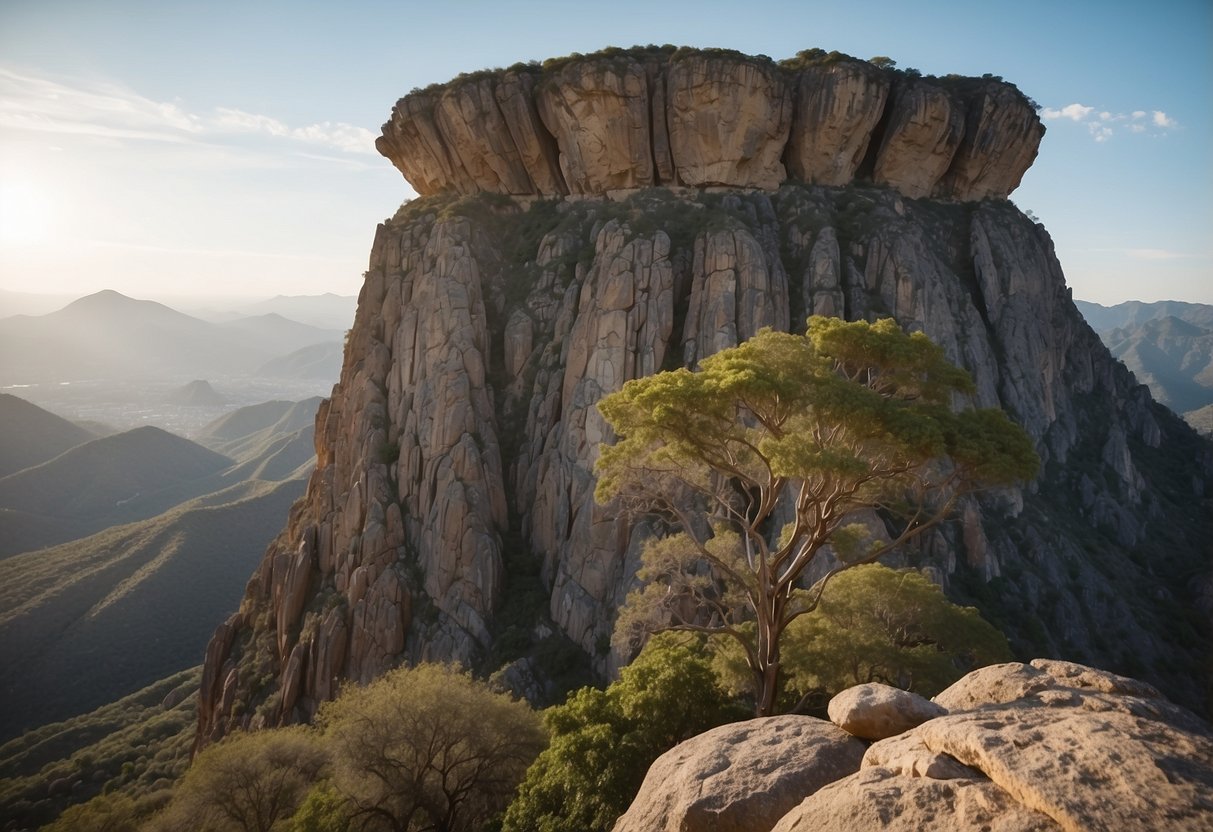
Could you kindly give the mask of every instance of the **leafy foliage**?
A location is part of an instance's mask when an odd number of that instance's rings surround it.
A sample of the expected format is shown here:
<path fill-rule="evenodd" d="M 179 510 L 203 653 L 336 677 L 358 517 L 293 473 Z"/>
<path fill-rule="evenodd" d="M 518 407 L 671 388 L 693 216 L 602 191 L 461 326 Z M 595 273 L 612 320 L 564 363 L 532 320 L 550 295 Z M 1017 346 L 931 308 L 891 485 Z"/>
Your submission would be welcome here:
<path fill-rule="evenodd" d="M 201 752 L 176 788 L 172 801 L 147 827 L 150 832 L 191 829 L 207 832 L 266 832 L 279 828 L 300 806 L 315 781 L 321 777 L 328 764 L 328 758 L 315 732 L 308 728 L 295 727 L 253 732 L 238 732 Z"/>
<path fill-rule="evenodd" d="M 922 333 L 905 334 L 891 319 L 871 324 L 812 316 L 804 337 L 765 329 L 748 342 L 704 359 L 698 372 L 684 369 L 633 380 L 598 405 L 620 439 L 603 448 L 597 465 L 599 502 L 618 500 L 623 511 L 660 516 L 677 531 L 647 546 L 640 575 L 645 587 L 630 595 L 615 628 L 619 647 L 635 647 L 649 631 L 684 628 L 734 637 L 755 677 L 758 714 L 772 713 L 780 675 L 780 638 L 788 625 L 817 606 L 825 580 L 807 592 L 798 583 L 808 567 L 829 546 L 841 561 L 830 573 L 873 561 L 946 519 L 958 497 L 986 485 L 1009 484 L 1034 476 L 1038 462 L 1029 437 L 999 410 L 954 410 L 952 404 L 973 392 L 972 380 Z M 784 513 L 792 516 L 781 528 L 774 525 Z"/>
<path fill-rule="evenodd" d="M 654 638 L 635 661 L 621 671 L 621 678 L 604 691 L 586 687 L 572 694 L 565 704 L 548 710 L 545 715 L 552 742 L 530 768 L 504 819 L 503 832 L 607 832 L 632 801 L 649 766 L 658 756 L 681 741 L 718 725 L 741 718 L 744 714 L 720 687 L 711 667 L 709 656 L 697 640 L 671 634 Z"/>
<path fill-rule="evenodd" d="M 87 810 L 79 809 L 67 816 L 66 828 L 88 829 L 101 818 L 121 815 L 127 805 L 101 799 L 101 795 L 122 795 L 132 800 L 138 817 L 146 817 L 166 802 L 169 787 L 187 768 L 196 724 L 196 695 L 201 669 L 196 667 L 169 677 L 95 711 L 32 730 L 0 746 L 0 815 L 23 828 L 36 828 L 53 820 L 74 804 L 82 804 L 94 797 Z"/>
<path fill-rule="evenodd" d="M 839 574 L 830 581 L 816 610 L 794 621 L 785 631 L 782 657 L 785 680 L 784 701 L 804 701 L 815 694 L 823 701 L 850 686 L 871 682 L 881 682 L 931 697 L 974 668 L 1013 659 L 1005 636 L 979 616 L 977 609 L 949 603 L 939 586 L 914 570 L 894 570 L 878 564 L 867 564 Z M 745 690 L 754 683 L 738 651 L 726 640 L 714 666 L 734 689 Z"/>
<path fill-rule="evenodd" d="M 440 829 L 452 832 L 478 829 L 503 810 L 529 764 L 543 748 L 544 734 L 538 717 L 527 705 L 491 691 L 456 668 L 440 665 L 421 665 L 414 668 L 399 668 L 364 687 L 349 690 L 336 700 L 325 704 L 317 717 L 333 760 L 333 785 L 344 799 L 355 828 L 366 830 L 409 830 Z"/>

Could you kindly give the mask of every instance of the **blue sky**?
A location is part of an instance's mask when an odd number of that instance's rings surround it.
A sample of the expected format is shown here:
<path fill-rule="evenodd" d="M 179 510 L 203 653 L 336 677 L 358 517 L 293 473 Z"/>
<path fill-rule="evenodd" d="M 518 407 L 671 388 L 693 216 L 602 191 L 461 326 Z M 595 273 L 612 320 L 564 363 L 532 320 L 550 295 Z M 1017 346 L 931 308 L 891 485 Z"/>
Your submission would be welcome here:
<path fill-rule="evenodd" d="M 474 2 L 444 3 L 172 2 L 5 0 L 0 4 L 0 289 L 76 295 L 111 287 L 140 297 L 357 293 L 376 224 L 412 195 L 403 179 L 371 146 L 394 101 L 411 89 L 480 68 L 637 43 L 720 46 L 782 58 L 813 46 L 863 57 L 885 55 L 928 74 L 1000 74 L 1044 106 L 1048 129 L 1038 158 L 1012 199 L 1046 223 L 1076 297 L 1108 304 L 1130 299 L 1213 302 L 1213 152 L 1213 4 L 1208 0 L 1129 2 L 811 2 Z"/>

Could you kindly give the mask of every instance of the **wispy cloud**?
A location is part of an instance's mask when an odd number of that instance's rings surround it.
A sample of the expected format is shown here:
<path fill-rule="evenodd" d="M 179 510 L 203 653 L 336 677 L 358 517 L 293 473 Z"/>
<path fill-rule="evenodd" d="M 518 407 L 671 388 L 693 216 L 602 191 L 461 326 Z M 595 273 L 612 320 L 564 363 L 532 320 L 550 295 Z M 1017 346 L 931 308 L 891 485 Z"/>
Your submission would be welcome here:
<path fill-rule="evenodd" d="M 1123 250 L 1125 254 L 1132 259 L 1145 260 L 1162 260 L 1183 259 L 1190 256 L 1183 253 L 1163 249 L 1149 248 L 1132 248 Z"/>
<path fill-rule="evenodd" d="M 1120 127 L 1124 127 L 1131 133 L 1140 134 L 1150 132 L 1154 135 L 1162 135 L 1168 130 L 1174 129 L 1180 126 L 1178 121 L 1159 110 L 1135 110 L 1129 113 L 1113 112 L 1078 103 L 1072 103 L 1059 108 L 1043 108 L 1042 117 L 1047 120 L 1069 120 L 1085 126 L 1094 140 L 1102 143 L 1112 138 Z"/>
<path fill-rule="evenodd" d="M 0 129 L 89 136 L 114 140 L 220 144 L 238 134 L 250 134 L 352 154 L 374 154 L 374 133 L 368 129 L 341 122 L 325 121 L 307 125 L 292 126 L 272 116 L 244 112 L 237 109 L 218 107 L 209 112 L 192 113 L 176 102 L 157 102 L 123 87 L 106 82 L 60 81 L 0 68 Z"/>

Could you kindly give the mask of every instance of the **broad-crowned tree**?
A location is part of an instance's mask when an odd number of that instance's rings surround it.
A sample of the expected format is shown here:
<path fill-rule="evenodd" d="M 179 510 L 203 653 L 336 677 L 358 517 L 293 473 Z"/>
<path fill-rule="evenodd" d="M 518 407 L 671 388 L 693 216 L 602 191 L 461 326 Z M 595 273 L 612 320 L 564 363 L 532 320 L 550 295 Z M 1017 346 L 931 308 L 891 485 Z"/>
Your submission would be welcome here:
<path fill-rule="evenodd" d="M 322 777 L 329 759 L 314 731 L 303 726 L 251 732 L 237 732 L 200 752 L 175 789 L 172 800 L 162 813 L 154 817 L 147 828 L 154 831 L 190 829 L 206 832 L 268 832 L 281 828 L 300 805 L 315 782 Z"/>
<path fill-rule="evenodd" d="M 529 765 L 546 745 L 540 717 L 525 703 L 493 691 L 456 667 L 432 664 L 397 669 L 363 687 L 350 688 L 337 699 L 322 706 L 317 718 L 333 760 L 333 785 L 344 799 L 353 829 L 370 830 L 458 832 L 477 830 L 504 810 Z"/>
<path fill-rule="evenodd" d="M 733 637 L 754 677 L 757 714 L 772 714 L 779 685 L 781 636 L 794 620 L 815 608 L 831 574 L 876 559 L 926 532 L 948 516 L 959 497 L 984 487 L 1014 484 L 1034 476 L 1039 463 L 1030 438 L 1000 410 L 962 407 L 974 390 L 971 378 L 922 333 L 904 333 L 892 319 L 871 323 L 812 316 L 804 336 L 764 330 L 749 341 L 704 359 L 696 371 L 682 369 L 633 380 L 600 402 L 599 409 L 619 438 L 600 450 L 596 498 L 603 503 L 616 500 L 622 511 L 661 517 L 673 533 L 652 541 L 644 550 L 640 590 L 630 595 L 616 625 L 616 643 L 635 650 L 647 633 L 664 629 L 696 630 Z M 812 589 L 800 586 L 806 571 L 828 546 L 840 560 Z"/>

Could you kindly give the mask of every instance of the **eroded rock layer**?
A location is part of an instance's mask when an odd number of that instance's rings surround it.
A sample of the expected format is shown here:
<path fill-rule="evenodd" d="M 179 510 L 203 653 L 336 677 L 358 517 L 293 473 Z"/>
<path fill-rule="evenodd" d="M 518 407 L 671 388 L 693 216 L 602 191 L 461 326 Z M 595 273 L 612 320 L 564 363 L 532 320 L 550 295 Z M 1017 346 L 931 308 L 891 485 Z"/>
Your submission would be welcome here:
<path fill-rule="evenodd" d="M 906 195 L 966 201 L 1006 197 L 1018 184 L 1035 157 L 1045 130 L 1031 103 L 1014 86 L 994 78 L 923 79 L 834 53 L 781 63 L 722 50 L 652 49 L 618 50 L 458 78 L 448 84 L 409 94 L 397 103 L 376 145 L 422 196 L 444 192 L 522 195 L 597 194 L 661 185 L 700 187 L 721 186 L 773 190 L 790 177 L 811 184 L 844 185 L 857 178 L 888 185 Z M 877 152 L 870 170 L 861 167 L 870 148 Z"/>
<path fill-rule="evenodd" d="M 1034 438 L 1045 464 L 1038 482 L 966 504 L 949 525 L 902 555 L 902 563 L 932 569 L 954 598 L 978 605 L 1021 652 L 1081 659 L 1150 679 L 1179 700 L 1201 708 L 1209 629 L 1200 601 L 1208 586 L 1209 447 L 1113 360 L 1071 302 L 1049 235 L 1007 202 L 957 203 L 905 199 L 886 187 L 782 185 L 778 190 L 731 194 L 649 188 L 621 201 L 582 198 L 519 202 L 502 196 L 436 197 L 414 201 L 378 229 L 339 383 L 317 417 L 318 466 L 301 501 L 250 583 L 240 610 L 219 629 L 208 650 L 199 711 L 203 741 L 237 727 L 306 721 L 345 681 L 363 682 L 404 661 L 459 660 L 540 700 L 578 662 L 603 678 L 623 660 L 609 649 L 615 612 L 634 583 L 639 551 L 650 530 L 593 501 L 593 461 L 609 433 L 595 403 L 629 379 L 697 361 L 768 326 L 798 330 L 810 312 L 863 320 L 887 315 L 928 334 L 976 378 L 975 404 L 1005 408 Z"/>

